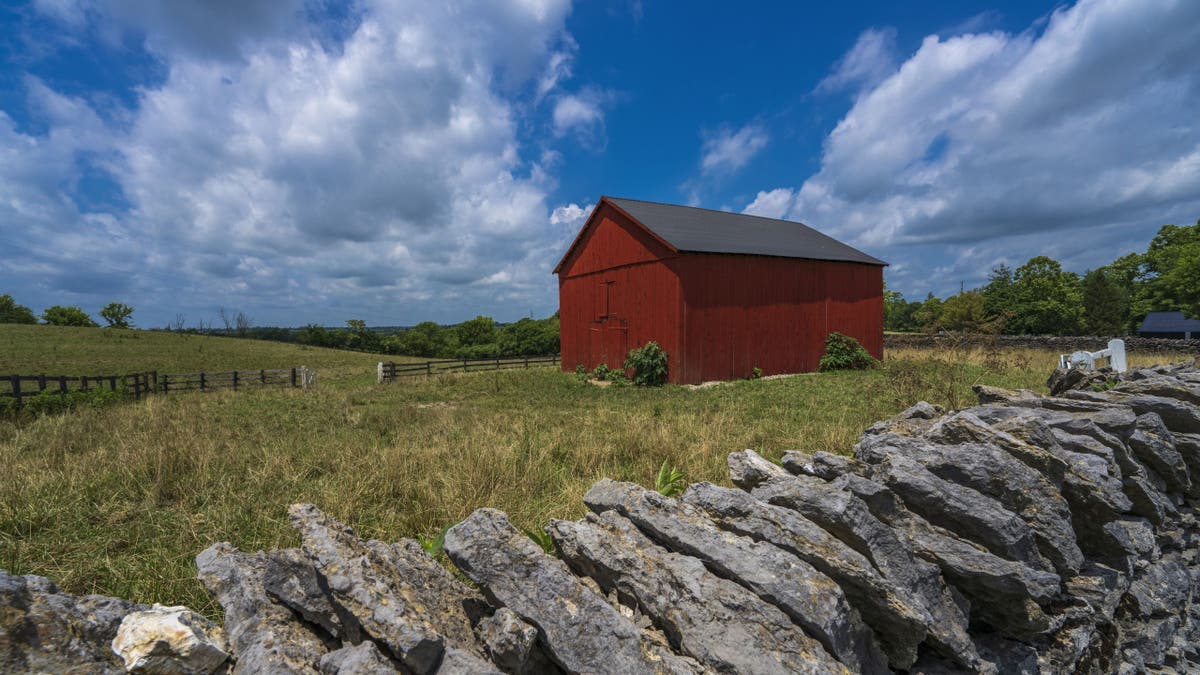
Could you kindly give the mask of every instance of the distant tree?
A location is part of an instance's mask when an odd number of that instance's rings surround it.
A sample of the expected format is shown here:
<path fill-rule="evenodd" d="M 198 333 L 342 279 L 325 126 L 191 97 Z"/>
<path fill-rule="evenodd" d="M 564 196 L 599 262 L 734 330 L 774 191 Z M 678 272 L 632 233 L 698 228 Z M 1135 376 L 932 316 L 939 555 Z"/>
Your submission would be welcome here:
<path fill-rule="evenodd" d="M 1015 289 L 1013 271 L 1006 265 L 1001 263 L 998 267 L 994 268 L 988 278 L 988 283 L 979 290 L 984 300 L 984 310 L 990 320 L 997 323 L 1000 328 L 1015 312 Z"/>
<path fill-rule="evenodd" d="M 42 320 L 48 325 L 67 326 L 98 327 L 97 323 L 93 321 L 89 315 L 77 306 L 56 306 L 45 309 L 42 315 Z"/>
<path fill-rule="evenodd" d="M 107 323 L 108 327 L 121 328 L 130 328 L 131 324 L 129 320 L 135 309 L 122 303 L 112 302 L 107 305 L 101 310 L 99 314 Z"/>
<path fill-rule="evenodd" d="M 985 308 L 985 301 L 983 295 L 976 291 L 968 291 L 947 298 L 941 305 L 940 320 L 941 327 L 951 331 L 974 332 L 980 332 L 986 323 L 987 315 Z"/>
<path fill-rule="evenodd" d="M 237 334 L 242 337 L 245 337 L 253 325 L 253 319 L 241 311 L 238 311 L 234 318 L 234 327 Z"/>
<path fill-rule="evenodd" d="M 186 322 L 186 316 L 181 313 L 177 313 L 174 320 L 168 324 L 168 329 L 176 332 L 180 332 L 184 330 Z"/>
<path fill-rule="evenodd" d="M 382 351 L 382 339 L 379 333 L 368 328 L 364 320 L 356 319 L 346 320 L 348 330 L 339 331 L 341 339 L 341 348 L 363 351 L 376 352 Z"/>
<path fill-rule="evenodd" d="M 935 331 L 939 328 L 942 308 L 942 300 L 938 298 L 930 291 L 926 299 L 914 313 L 914 318 L 922 329 L 928 331 Z"/>
<path fill-rule="evenodd" d="M 916 331 L 921 327 L 914 315 L 922 307 L 923 303 L 916 301 L 906 301 L 900 292 L 887 290 L 885 285 L 884 296 L 884 329 L 890 331 Z"/>
<path fill-rule="evenodd" d="M 0 296 L 0 323 L 5 324 L 36 324 L 38 320 L 30 308 L 17 304 L 11 295 L 5 294 Z"/>
<path fill-rule="evenodd" d="M 1099 268 L 1085 273 L 1082 282 L 1082 300 L 1083 304 L 1082 325 L 1083 331 L 1089 335 L 1108 336 L 1120 335 L 1124 332 L 1129 299 L 1127 294 L 1105 268 Z"/>
<path fill-rule="evenodd" d="M 454 328 L 454 332 L 458 339 L 460 346 L 469 347 L 488 344 L 496 342 L 496 327 L 495 322 L 492 318 L 481 315 L 459 324 Z"/>
<path fill-rule="evenodd" d="M 1077 275 L 1063 270 L 1059 262 L 1045 256 L 1036 256 L 1018 268 L 1013 275 L 1013 297 L 1012 316 L 1007 325 L 1010 332 L 1022 334 L 1052 334 L 1065 335 L 1078 334 L 1083 311 L 1081 283 Z"/>
<path fill-rule="evenodd" d="M 1143 257 L 1142 286 L 1138 294 L 1140 311 L 1168 311 L 1179 310 L 1192 317 L 1200 317 L 1200 220 L 1193 226 L 1164 225 L 1156 234 Z"/>

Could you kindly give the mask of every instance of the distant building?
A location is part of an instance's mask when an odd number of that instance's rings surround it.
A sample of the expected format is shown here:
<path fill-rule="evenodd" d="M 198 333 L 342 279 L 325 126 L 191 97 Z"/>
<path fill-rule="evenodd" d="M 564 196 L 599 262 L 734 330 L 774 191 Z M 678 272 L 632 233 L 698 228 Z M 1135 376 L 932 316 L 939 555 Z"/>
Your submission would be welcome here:
<path fill-rule="evenodd" d="M 579 365 L 591 370 L 601 363 L 620 369 L 628 351 L 653 339 L 669 353 L 669 381 L 683 383 L 746 378 L 757 368 L 765 375 L 816 371 L 828 335 L 835 331 L 855 338 L 876 358 L 883 357 L 883 262 L 800 223 L 733 213 L 603 196 L 554 271 L 559 276 L 562 365 L 568 371 Z"/>
<path fill-rule="evenodd" d="M 1182 311 L 1172 312 L 1151 312 L 1146 315 L 1138 331 L 1138 336 L 1147 337 L 1182 339 L 1200 339 L 1200 319 L 1186 319 Z"/>

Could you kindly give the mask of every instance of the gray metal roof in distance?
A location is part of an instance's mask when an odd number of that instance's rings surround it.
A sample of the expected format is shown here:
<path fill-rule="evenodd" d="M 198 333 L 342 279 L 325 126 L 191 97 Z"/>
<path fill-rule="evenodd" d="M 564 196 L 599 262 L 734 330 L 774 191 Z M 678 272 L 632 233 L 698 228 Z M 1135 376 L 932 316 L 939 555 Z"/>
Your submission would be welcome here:
<path fill-rule="evenodd" d="M 1200 333 L 1200 319 L 1186 319 L 1182 311 L 1164 312 L 1149 312 L 1142 322 L 1139 332 L 1167 333 L 1184 332 Z"/>
<path fill-rule="evenodd" d="M 887 263 L 864 253 L 800 223 L 757 216 L 621 198 L 606 197 L 608 201 L 626 212 L 647 228 L 680 251 L 749 254 L 862 263 L 883 266 Z"/>

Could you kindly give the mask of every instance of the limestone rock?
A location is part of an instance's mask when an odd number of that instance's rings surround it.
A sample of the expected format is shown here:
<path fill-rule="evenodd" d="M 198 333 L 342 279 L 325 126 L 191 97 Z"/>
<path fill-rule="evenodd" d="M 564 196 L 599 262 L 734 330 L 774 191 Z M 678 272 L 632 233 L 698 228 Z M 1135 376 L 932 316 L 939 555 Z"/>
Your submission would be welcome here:
<path fill-rule="evenodd" d="M 263 577 L 264 589 L 271 598 L 289 607 L 307 621 L 321 627 L 332 637 L 357 644 L 362 640 L 356 619 L 341 607 L 333 603 L 321 577 L 317 572 L 312 562 L 300 549 L 286 549 L 267 554 L 267 561 Z"/>
<path fill-rule="evenodd" d="M 235 660 L 233 674 L 275 672 L 316 673 L 318 664 L 327 649 L 323 640 L 287 608 L 271 601 L 264 588 L 263 579 L 268 560 L 266 553 L 242 553 L 228 543 L 217 543 L 202 552 L 196 558 L 199 579 L 224 609 L 225 619 L 224 627 L 229 647 Z"/>
<path fill-rule="evenodd" d="M 690 486 L 680 499 L 685 503 L 700 508 L 723 529 L 783 548 L 831 578 L 840 585 L 849 601 L 859 612 L 863 620 L 879 635 L 891 668 L 908 668 L 917 658 L 917 649 L 935 622 L 917 599 L 879 574 L 869 560 L 796 511 L 761 502 L 743 491 L 715 486 L 709 483 L 698 483 Z"/>
<path fill-rule="evenodd" d="M 203 617 L 182 606 L 170 607 L 155 605 L 149 609 L 129 613 L 122 621 L 112 642 L 112 650 L 122 658 L 127 672 L 160 675 L 209 675 L 222 666 L 227 659 L 222 629 Z"/>
<path fill-rule="evenodd" d="M 325 580 L 335 602 L 355 617 L 364 632 L 383 645 L 406 667 L 417 673 L 435 673 L 448 645 L 483 653 L 474 639 L 471 624 L 456 596 L 470 596 L 466 589 L 456 589 L 445 570 L 432 570 L 436 564 L 418 546 L 408 547 L 361 540 L 347 527 L 308 504 L 296 504 L 290 508 L 291 523 L 301 534 L 304 551 L 316 562 L 317 570 Z"/>
<path fill-rule="evenodd" d="M 111 649 L 111 644 L 124 617 L 132 612 L 146 610 L 147 606 L 119 599 L 95 595 L 75 596 L 64 593 L 49 579 L 33 575 L 13 576 L 0 568 L 0 673 L 82 673 L 116 674 L 125 672 L 122 661 Z"/>
<path fill-rule="evenodd" d="M 632 523 L 612 510 L 599 515 L 591 514 L 579 522 L 553 521 L 548 529 L 563 559 L 578 572 L 597 580 L 603 588 L 630 598 L 665 632 L 674 647 L 717 672 L 760 673 L 794 672 L 799 673 L 849 672 L 774 606 L 763 601 L 738 584 L 711 574 L 697 558 L 667 551 L 647 539 Z"/>
<path fill-rule="evenodd" d="M 538 629 L 525 622 L 509 609 L 502 607 L 476 624 L 476 632 L 492 661 L 503 670 L 514 673 L 534 673 L 547 672 L 553 669 L 553 665 L 546 660 L 537 644 Z"/>
<path fill-rule="evenodd" d="M 388 675 L 400 672 L 390 659 L 383 654 L 375 643 L 370 641 L 365 641 L 356 645 L 346 646 L 326 654 L 321 659 L 319 663 L 320 672 L 324 675 Z"/>
<path fill-rule="evenodd" d="M 740 584 L 780 609 L 821 643 L 827 651 L 852 670 L 860 672 L 878 672 L 885 668 L 886 661 L 874 637 L 834 582 L 804 561 L 772 544 L 762 543 L 721 530 L 698 509 L 631 483 L 621 483 L 605 479 L 594 484 L 584 497 L 585 504 L 595 512 L 614 510 L 635 523 L 655 541 L 674 551 L 698 558 L 717 573 Z"/>
<path fill-rule="evenodd" d="M 538 638 L 548 655 L 567 672 L 676 673 L 699 672 L 699 665 L 677 656 L 654 642 L 601 596 L 591 590 L 571 573 L 563 562 L 546 555 L 538 546 L 511 524 L 503 513 L 492 509 L 480 509 L 447 531 L 443 548 L 457 567 L 478 584 L 493 604 L 509 608 L 524 620 L 538 627 Z"/>

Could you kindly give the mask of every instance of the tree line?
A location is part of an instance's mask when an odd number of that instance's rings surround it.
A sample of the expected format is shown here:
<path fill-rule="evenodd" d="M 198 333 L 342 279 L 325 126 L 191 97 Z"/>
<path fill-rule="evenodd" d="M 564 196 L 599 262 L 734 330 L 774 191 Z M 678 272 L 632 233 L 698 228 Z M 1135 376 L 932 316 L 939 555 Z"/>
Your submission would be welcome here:
<path fill-rule="evenodd" d="M 499 324 L 492 318 L 482 315 L 455 325 L 444 326 L 428 321 L 391 333 L 384 333 L 368 327 L 362 320 L 347 320 L 347 328 L 333 329 L 311 324 L 296 330 L 292 341 L 307 345 L 430 358 L 492 358 L 497 357 L 554 354 L 559 352 L 559 317 L 556 311 L 552 316 L 543 319 L 523 318 L 513 323 Z"/>
<path fill-rule="evenodd" d="M 41 323 L 49 325 L 87 327 L 95 327 L 99 326 L 86 311 L 77 306 L 65 306 L 55 305 L 44 309 L 40 317 Z M 11 295 L 4 294 L 0 296 L 0 323 L 19 324 L 38 324 L 39 319 L 29 307 L 17 303 Z M 99 314 L 109 327 L 124 328 L 133 328 L 131 319 L 134 309 L 124 303 L 112 302 L 100 310 Z"/>
<path fill-rule="evenodd" d="M 943 299 L 930 294 L 922 301 L 908 301 L 897 291 L 884 291 L 885 330 L 897 331 L 955 331 L 1017 334 L 1092 335 L 1118 335 L 1136 331 L 1146 314 L 1155 311 L 1182 311 L 1189 317 L 1200 318 L 1200 220 L 1193 226 L 1164 225 L 1142 253 L 1127 254 L 1104 266 L 1079 274 L 1064 270 L 1059 262 L 1047 256 L 1035 256 L 1014 270 L 1002 264 L 992 270 L 985 285 Z"/>

